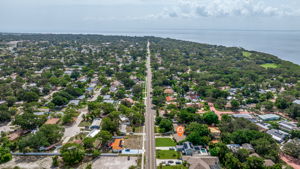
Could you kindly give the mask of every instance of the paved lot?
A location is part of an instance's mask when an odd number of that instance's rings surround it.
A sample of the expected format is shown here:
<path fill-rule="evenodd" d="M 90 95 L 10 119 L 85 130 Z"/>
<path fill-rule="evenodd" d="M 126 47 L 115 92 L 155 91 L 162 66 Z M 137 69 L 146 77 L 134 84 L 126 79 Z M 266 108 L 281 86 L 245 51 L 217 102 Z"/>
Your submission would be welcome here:
<path fill-rule="evenodd" d="M 101 157 L 97 159 L 93 162 L 92 167 L 94 169 L 127 169 L 131 166 L 133 165 L 137 165 L 137 157 L 130 157 L 130 159 L 129 161 L 127 156 L 120 156 L 118 157 Z"/>
<path fill-rule="evenodd" d="M 6 163 L 0 165 L 0 168 L 12 168 L 16 166 L 20 167 L 22 169 L 47 169 L 51 168 L 52 162 L 52 158 L 50 157 L 40 157 L 26 156 L 28 157 L 22 156 L 14 156 L 12 160 Z"/>
<path fill-rule="evenodd" d="M 76 120 L 76 122 L 70 126 L 66 127 L 65 130 L 63 138 L 63 143 L 67 143 L 71 137 L 72 137 L 80 133 L 80 129 L 79 125 L 83 119 L 82 116 L 83 114 L 87 114 L 88 112 L 88 111 L 87 107 L 84 108 L 79 110 L 80 114 Z"/>

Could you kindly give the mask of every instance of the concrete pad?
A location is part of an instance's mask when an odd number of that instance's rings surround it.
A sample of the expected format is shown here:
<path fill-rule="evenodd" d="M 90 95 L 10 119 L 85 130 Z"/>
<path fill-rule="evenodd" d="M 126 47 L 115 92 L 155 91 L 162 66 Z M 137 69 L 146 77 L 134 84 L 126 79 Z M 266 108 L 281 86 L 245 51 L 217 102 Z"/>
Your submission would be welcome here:
<path fill-rule="evenodd" d="M 127 156 L 119 156 L 117 157 L 99 157 L 98 159 L 94 160 L 93 165 L 92 163 L 92 168 L 99 169 L 127 169 L 131 166 L 133 165 L 137 165 L 137 161 L 138 157 L 130 157 L 130 159 L 129 161 Z"/>

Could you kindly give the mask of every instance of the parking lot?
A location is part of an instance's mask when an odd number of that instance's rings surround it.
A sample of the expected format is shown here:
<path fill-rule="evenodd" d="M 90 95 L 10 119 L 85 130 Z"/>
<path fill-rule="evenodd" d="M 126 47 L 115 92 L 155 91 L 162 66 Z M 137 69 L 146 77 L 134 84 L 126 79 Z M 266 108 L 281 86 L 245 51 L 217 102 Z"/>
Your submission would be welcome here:
<path fill-rule="evenodd" d="M 183 161 L 182 160 L 172 159 L 156 159 L 157 166 L 159 166 L 161 162 L 163 165 L 167 165 L 165 164 L 170 165 L 175 165 L 182 164 Z"/>
<path fill-rule="evenodd" d="M 133 165 L 137 165 L 137 163 L 138 157 L 130 157 L 130 159 L 129 161 L 127 156 L 120 156 L 116 157 L 101 157 L 93 161 L 92 168 L 103 169 L 127 169 L 131 166 Z"/>

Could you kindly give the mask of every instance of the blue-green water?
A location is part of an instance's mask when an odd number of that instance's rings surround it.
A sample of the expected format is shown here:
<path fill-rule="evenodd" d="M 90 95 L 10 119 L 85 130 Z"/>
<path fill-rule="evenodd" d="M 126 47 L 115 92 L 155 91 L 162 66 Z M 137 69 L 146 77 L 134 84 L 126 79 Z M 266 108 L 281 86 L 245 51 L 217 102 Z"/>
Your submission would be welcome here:
<path fill-rule="evenodd" d="M 134 30 L 117 30 L 103 31 L 95 32 L 99 34 L 114 35 L 143 36 L 147 35 L 162 37 L 168 37 L 177 39 L 186 40 L 204 43 L 221 45 L 228 46 L 233 46 L 242 47 L 248 50 L 254 50 L 269 53 L 279 57 L 279 58 L 293 62 L 300 65 L 300 31 L 286 31 L 282 30 L 278 31 L 274 30 L 217 30 L 195 29 L 152 29 L 148 30 L 144 29 Z"/>

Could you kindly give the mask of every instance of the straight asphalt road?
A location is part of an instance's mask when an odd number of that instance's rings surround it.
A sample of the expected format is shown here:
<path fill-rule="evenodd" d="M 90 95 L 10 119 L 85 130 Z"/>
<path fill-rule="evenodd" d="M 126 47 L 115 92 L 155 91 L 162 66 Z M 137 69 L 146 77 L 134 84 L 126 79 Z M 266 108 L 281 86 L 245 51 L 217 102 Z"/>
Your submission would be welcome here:
<path fill-rule="evenodd" d="M 155 145 L 154 126 L 154 119 L 155 111 L 151 108 L 153 107 L 152 102 L 152 77 L 150 53 L 150 42 L 148 42 L 147 47 L 147 57 L 146 66 L 147 70 L 146 85 L 146 109 L 145 118 L 146 138 L 146 143 L 145 147 L 146 153 L 146 169 L 155 169 L 156 167 Z"/>

